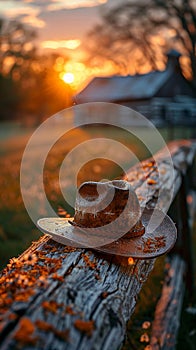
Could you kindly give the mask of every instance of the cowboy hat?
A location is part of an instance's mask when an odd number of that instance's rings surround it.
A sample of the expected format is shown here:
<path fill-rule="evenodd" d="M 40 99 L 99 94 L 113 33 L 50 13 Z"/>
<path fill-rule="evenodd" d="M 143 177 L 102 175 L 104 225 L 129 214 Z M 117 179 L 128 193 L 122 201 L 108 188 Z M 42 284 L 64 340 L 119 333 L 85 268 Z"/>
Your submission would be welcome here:
<path fill-rule="evenodd" d="M 101 183 L 93 182 L 86 182 L 81 185 L 77 192 L 74 218 L 43 218 L 38 220 L 37 225 L 41 231 L 50 235 L 56 241 L 63 244 L 81 248 L 92 248 L 102 252 L 118 255 L 142 259 L 147 258 L 153 258 L 169 251 L 173 246 L 176 240 L 177 236 L 176 228 L 172 220 L 164 213 L 160 210 L 154 209 L 141 208 L 135 192 L 129 183 L 123 180 L 115 180 Z"/>

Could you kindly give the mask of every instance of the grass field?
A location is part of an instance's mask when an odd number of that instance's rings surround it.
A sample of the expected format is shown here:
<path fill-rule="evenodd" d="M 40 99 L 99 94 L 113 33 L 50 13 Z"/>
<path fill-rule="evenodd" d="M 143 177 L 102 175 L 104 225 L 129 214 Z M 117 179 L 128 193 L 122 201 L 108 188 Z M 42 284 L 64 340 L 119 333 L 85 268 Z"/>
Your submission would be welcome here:
<path fill-rule="evenodd" d="M 116 141 L 125 146 L 130 150 L 130 158 L 127 159 L 126 153 L 121 152 L 117 144 L 110 143 L 108 147 L 108 141 L 99 142 L 99 140 L 81 147 L 87 152 L 83 153 L 80 148 L 75 157 L 70 159 L 68 165 L 65 169 L 64 167 L 65 179 L 61 181 L 64 187 L 69 186 L 69 181 L 78 165 L 85 163 L 86 155 L 91 159 L 79 168 L 76 181 L 78 186 L 82 181 L 92 180 L 99 181 L 102 179 L 112 179 L 121 175 L 123 171 L 134 164 L 135 158 L 131 154 L 136 155 L 138 160 L 144 159 L 150 156 L 159 149 L 159 145 L 151 130 L 140 128 L 133 130 L 137 133 L 138 138 L 124 130 L 119 129 L 112 127 L 88 127 L 71 131 L 54 145 L 46 156 L 44 171 L 44 186 L 47 197 L 53 208 L 57 213 L 60 206 L 73 216 L 73 209 L 66 202 L 62 194 L 62 189 L 59 185 L 59 171 L 62 165 L 63 160 L 71 150 L 85 142 L 95 139 L 105 138 Z M 1 170 L 0 175 L 0 268 L 3 268 L 10 258 L 18 255 L 31 244 L 32 241 L 37 240 L 40 234 L 36 227 L 29 217 L 24 206 L 20 190 L 20 166 L 23 153 L 26 144 L 32 132 L 31 130 L 26 130 L 19 127 L 9 129 L 8 124 L 6 127 L 2 125 L 0 135 L 0 166 Z M 140 296 L 141 300 L 138 304 L 135 316 L 134 321 L 129 324 L 129 330 L 128 334 L 129 340 L 124 349 L 144 349 L 146 344 L 140 342 L 141 326 L 144 321 L 152 321 L 153 315 L 152 311 L 161 291 L 161 286 L 163 275 L 164 257 L 157 259 L 156 267 L 143 290 Z M 29 183 L 28 189 L 32 203 L 40 196 L 41 187 L 39 183 Z M 32 153 L 32 157 L 43 151 L 44 144 L 51 141 L 46 134 L 36 149 Z M 175 138 L 191 137 L 191 130 L 178 129 L 175 133 Z M 34 171 L 32 160 L 30 155 L 28 166 L 27 176 Z M 167 141 L 170 134 L 167 129 L 162 129 L 161 133 Z M 38 213 L 43 217 L 44 209 L 44 203 L 38 209 Z M 151 153 L 145 144 L 151 145 Z M 185 331 L 187 339 L 191 342 L 186 332 L 188 332 L 185 326 Z M 155 291 L 153 299 L 151 292 L 152 288 Z M 139 139 L 146 140 L 144 145 Z M 188 349 L 187 343 L 183 345 Z M 97 158 L 97 154 L 103 155 Z M 134 338 L 134 332 L 138 336 Z M 146 312 L 142 313 L 142 309 Z M 109 157 L 110 159 L 103 159 Z"/>

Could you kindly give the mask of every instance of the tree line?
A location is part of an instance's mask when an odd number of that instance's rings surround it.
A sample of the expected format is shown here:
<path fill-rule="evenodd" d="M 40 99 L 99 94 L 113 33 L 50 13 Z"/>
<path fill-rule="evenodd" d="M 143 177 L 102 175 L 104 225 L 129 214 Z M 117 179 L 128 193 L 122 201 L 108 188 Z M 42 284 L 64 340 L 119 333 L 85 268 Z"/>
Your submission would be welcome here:
<path fill-rule="evenodd" d="M 33 119 L 36 123 L 45 118 L 66 107 L 70 104 L 70 90 L 63 81 L 59 79 L 59 75 L 54 68 L 56 60 L 62 55 L 57 52 L 48 54 L 39 53 L 35 44 L 36 32 L 20 23 L 16 21 L 8 22 L 0 18 L 0 120 L 8 120 L 17 119 L 22 120 Z M 64 57 L 65 63 L 69 57 Z"/>
<path fill-rule="evenodd" d="M 98 64 L 104 60 L 110 60 L 115 64 L 119 73 L 128 74 L 135 74 L 152 70 L 163 69 L 166 63 L 166 53 L 174 48 L 182 54 L 181 61 L 182 70 L 186 76 L 196 89 L 196 0 L 131 0 L 123 1 L 119 4 L 105 9 L 101 17 L 101 22 L 96 25 L 88 34 L 87 47 L 90 52 L 89 59 L 89 64 Z"/>

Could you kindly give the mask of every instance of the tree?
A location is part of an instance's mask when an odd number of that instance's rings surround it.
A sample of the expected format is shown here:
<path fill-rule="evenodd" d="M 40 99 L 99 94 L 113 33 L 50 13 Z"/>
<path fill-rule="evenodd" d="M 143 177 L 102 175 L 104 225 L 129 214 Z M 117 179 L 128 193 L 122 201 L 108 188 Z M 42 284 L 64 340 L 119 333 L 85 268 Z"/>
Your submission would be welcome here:
<path fill-rule="evenodd" d="M 14 21 L 7 21 L 3 19 L 0 19 L 0 104 L 0 119 L 11 119 L 16 117 L 18 105 L 22 99 L 21 94 L 21 86 L 24 79 L 31 79 L 29 72 L 29 69 L 36 56 L 35 49 L 33 42 L 36 36 L 35 32 L 27 28 L 21 23 Z"/>
<path fill-rule="evenodd" d="M 59 77 L 59 72 L 56 72 L 54 68 L 56 60 L 62 55 L 56 53 L 38 54 L 34 41 L 36 37 L 36 33 L 24 25 L 15 21 L 7 22 L 4 20 L 0 19 L 0 120 L 7 118 L 9 119 L 16 118 L 33 120 L 36 124 L 40 119 L 47 117 L 61 109 L 66 107 L 70 102 L 70 92 Z M 68 61 L 68 57 L 63 56 L 64 62 Z"/>
<path fill-rule="evenodd" d="M 36 37 L 36 33 L 22 24 L 16 21 L 12 21 L 8 22 L 0 18 L 0 74 L 6 76 L 11 76 L 17 80 L 17 77 L 21 77 L 25 72 L 28 68 L 29 65 L 36 55 L 36 49 L 33 41 Z"/>
<path fill-rule="evenodd" d="M 144 72 L 155 69 L 163 69 L 166 60 L 165 55 L 168 50 L 172 48 L 179 50 L 182 54 L 182 61 L 186 69 L 186 74 L 192 77 L 194 83 L 196 84 L 196 6 L 195 0 L 133 0 L 129 0 L 116 7 L 107 10 L 102 16 L 102 23 L 96 25 L 89 34 L 89 43 L 88 48 L 90 52 L 90 61 L 92 64 L 104 59 L 111 60 L 117 64 L 120 72 L 133 74 L 139 72 Z"/>

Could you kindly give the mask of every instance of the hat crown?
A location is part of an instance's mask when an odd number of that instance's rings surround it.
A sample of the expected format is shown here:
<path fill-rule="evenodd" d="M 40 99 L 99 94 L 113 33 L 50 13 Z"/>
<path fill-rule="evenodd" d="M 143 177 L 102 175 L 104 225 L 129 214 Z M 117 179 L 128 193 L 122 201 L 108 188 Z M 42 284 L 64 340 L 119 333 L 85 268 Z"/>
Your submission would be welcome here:
<path fill-rule="evenodd" d="M 75 213 L 74 219 L 75 223 L 84 227 L 98 227 L 103 226 L 114 221 L 114 220 L 122 215 L 122 219 L 123 221 L 126 215 L 127 219 L 127 223 L 130 228 L 134 226 L 139 219 L 141 215 L 140 205 L 138 199 L 134 190 L 130 184 L 126 181 L 122 180 L 112 180 L 114 181 L 100 182 L 93 182 L 89 181 L 84 183 L 79 187 L 76 198 Z"/>

